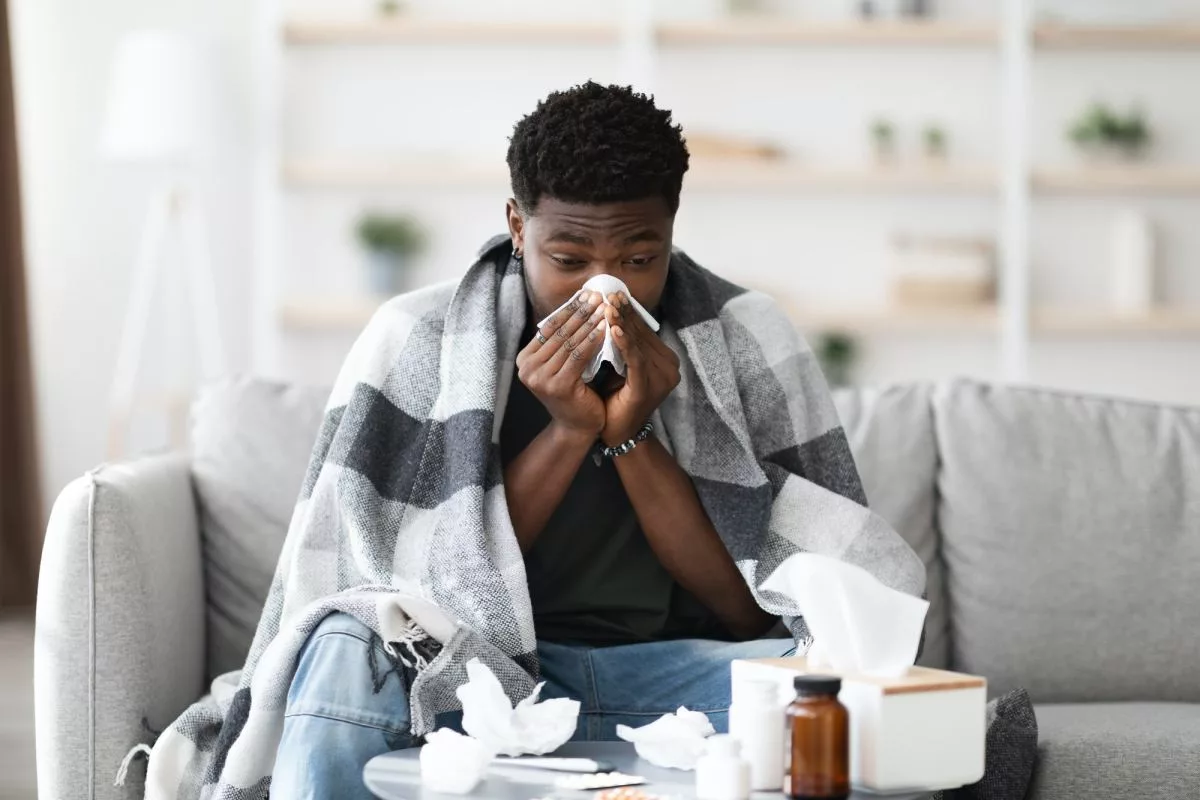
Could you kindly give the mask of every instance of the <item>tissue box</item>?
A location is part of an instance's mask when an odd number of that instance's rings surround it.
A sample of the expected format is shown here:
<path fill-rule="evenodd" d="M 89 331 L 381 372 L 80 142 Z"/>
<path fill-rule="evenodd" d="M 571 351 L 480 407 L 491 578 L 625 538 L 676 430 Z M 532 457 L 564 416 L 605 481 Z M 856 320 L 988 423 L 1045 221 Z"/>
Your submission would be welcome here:
<path fill-rule="evenodd" d="M 771 680 L 779 685 L 782 697 L 794 698 L 793 679 L 797 674 L 813 673 L 839 675 L 843 681 L 839 701 L 848 708 L 850 717 L 851 779 L 854 785 L 877 792 L 951 789 L 976 782 L 983 777 L 986 724 L 986 680 L 982 677 L 912 666 L 903 677 L 890 678 L 840 673 L 825 669 L 808 669 L 805 658 L 734 660 L 731 667 L 733 701 L 738 702 L 740 684 L 748 680 Z"/>

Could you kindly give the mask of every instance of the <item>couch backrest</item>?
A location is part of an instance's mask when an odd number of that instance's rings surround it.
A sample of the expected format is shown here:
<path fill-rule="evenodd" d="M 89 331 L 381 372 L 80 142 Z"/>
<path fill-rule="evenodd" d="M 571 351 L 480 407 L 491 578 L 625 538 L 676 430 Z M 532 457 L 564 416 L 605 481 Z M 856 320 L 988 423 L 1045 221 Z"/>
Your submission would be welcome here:
<path fill-rule="evenodd" d="M 1041 390 L 957 382 L 937 387 L 933 410 L 940 456 L 938 517 L 948 578 L 953 665 L 988 676 L 994 693 L 1023 685 L 1035 701 L 1200 700 L 1200 518 L 1200 411 Z"/>
<path fill-rule="evenodd" d="M 208 676 L 241 668 L 253 638 L 323 414 L 329 389 L 300 387 L 249 378 L 233 378 L 212 385 L 202 392 L 192 409 L 192 440 L 194 480 L 200 512 L 207 590 Z"/>
<path fill-rule="evenodd" d="M 871 507 L 892 525 L 916 552 L 925 564 L 930 608 L 926 619 L 924 648 L 918 664 L 945 669 L 950 647 L 944 584 L 945 580 L 935 516 L 935 477 L 938 463 L 931 408 L 932 385 L 926 384 L 892 386 L 884 389 L 837 390 L 834 399 Z"/>

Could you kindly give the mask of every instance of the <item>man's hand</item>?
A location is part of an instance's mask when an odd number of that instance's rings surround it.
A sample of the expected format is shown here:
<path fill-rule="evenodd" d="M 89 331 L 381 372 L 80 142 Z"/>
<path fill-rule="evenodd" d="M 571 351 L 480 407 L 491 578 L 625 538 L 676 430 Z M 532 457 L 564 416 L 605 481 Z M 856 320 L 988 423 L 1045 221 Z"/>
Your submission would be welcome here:
<path fill-rule="evenodd" d="M 678 356 L 650 329 L 624 293 L 614 293 L 607 298 L 610 305 L 602 306 L 616 345 L 626 363 L 626 379 L 624 385 L 606 400 L 605 407 L 605 422 L 599 436 L 608 447 L 616 446 L 634 437 L 640 428 L 680 382 L 680 362 Z"/>
<path fill-rule="evenodd" d="M 598 293 L 588 291 L 580 294 L 566 307 L 555 313 L 535 337 L 517 356 L 516 363 L 519 379 L 544 405 L 557 425 L 567 431 L 585 436 L 592 442 L 605 425 L 605 407 L 601 398 L 582 381 L 583 370 L 602 345 L 603 337 L 598 325 L 605 319 Z"/>

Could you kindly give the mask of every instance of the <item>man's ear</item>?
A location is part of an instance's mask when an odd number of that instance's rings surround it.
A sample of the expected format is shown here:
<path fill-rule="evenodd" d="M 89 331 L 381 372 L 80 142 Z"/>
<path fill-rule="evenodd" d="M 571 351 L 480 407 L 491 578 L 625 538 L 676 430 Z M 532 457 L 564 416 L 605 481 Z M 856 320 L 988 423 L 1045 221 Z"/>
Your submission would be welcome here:
<path fill-rule="evenodd" d="M 511 198 L 507 201 L 506 208 L 506 221 L 513 243 L 515 252 L 523 252 L 524 248 L 523 234 L 524 232 L 524 220 L 516 200 Z"/>

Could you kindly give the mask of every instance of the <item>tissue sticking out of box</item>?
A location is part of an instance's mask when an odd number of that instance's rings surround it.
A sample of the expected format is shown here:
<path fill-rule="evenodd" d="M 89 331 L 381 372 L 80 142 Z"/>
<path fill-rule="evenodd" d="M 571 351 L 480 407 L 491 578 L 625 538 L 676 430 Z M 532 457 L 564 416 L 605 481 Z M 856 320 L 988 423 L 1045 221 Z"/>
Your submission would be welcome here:
<path fill-rule="evenodd" d="M 889 588 L 861 567 L 822 555 L 801 553 L 789 557 L 762 583 L 763 589 L 780 593 L 794 601 L 814 640 L 809 665 L 828 667 L 839 672 L 887 676 L 902 675 L 915 661 L 929 602 Z"/>
<path fill-rule="evenodd" d="M 705 714 L 681 707 L 673 714 L 666 714 L 650 724 L 636 728 L 620 725 L 616 726 L 616 734 L 621 739 L 633 743 L 638 755 L 656 766 L 691 771 L 706 748 L 705 739 L 716 731 Z"/>
<path fill-rule="evenodd" d="M 499 681 L 488 667 L 477 659 L 467 662 L 468 681 L 456 690 L 463 707 L 462 729 L 495 753 L 513 756 L 529 754 L 542 755 L 553 751 L 569 740 L 575 730 L 581 704 L 575 700 L 560 698 L 537 702 L 544 683 L 539 683 L 530 695 L 513 707 Z"/>
<path fill-rule="evenodd" d="M 419 757 L 422 784 L 435 791 L 456 794 L 466 794 L 473 790 L 483 776 L 494 755 L 485 745 L 476 739 L 461 734 L 451 729 L 443 728 L 428 734 Z"/>

